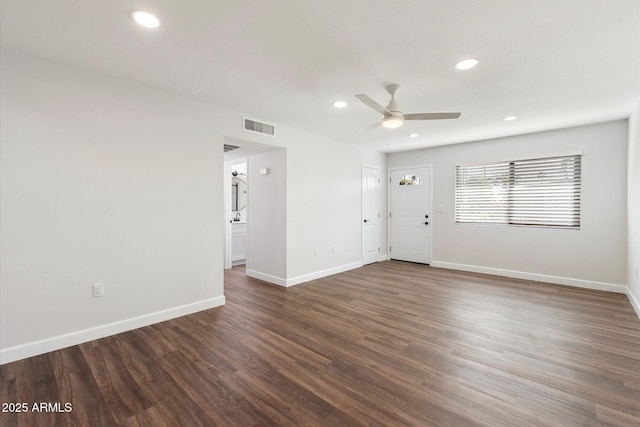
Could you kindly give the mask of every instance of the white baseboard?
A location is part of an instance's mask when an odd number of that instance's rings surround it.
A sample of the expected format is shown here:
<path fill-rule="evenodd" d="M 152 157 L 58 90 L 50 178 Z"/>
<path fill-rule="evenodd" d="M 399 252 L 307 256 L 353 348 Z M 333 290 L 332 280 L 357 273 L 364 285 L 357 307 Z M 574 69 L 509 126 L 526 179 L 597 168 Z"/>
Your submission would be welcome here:
<path fill-rule="evenodd" d="M 488 274 L 544 282 L 577 287 L 598 290 L 627 294 L 629 288 L 623 285 L 592 281 L 556 276 L 502 269 L 462 264 L 437 261 L 432 261 L 430 265 L 436 267 Z"/>
<path fill-rule="evenodd" d="M 302 275 L 287 279 L 263 273 L 253 270 L 246 270 L 246 275 L 255 278 L 274 284 L 285 287 L 293 286 L 313 280 L 325 277 L 343 272 L 364 266 L 363 265 L 362 261 L 356 262 L 336 267 L 315 272 Z"/>
<path fill-rule="evenodd" d="M 246 275 L 254 278 L 274 284 L 285 287 L 288 285 L 286 279 L 279 277 L 260 272 L 254 270 L 246 269 Z"/>
<path fill-rule="evenodd" d="M 0 350 L 0 364 L 3 364 L 38 355 L 109 336 L 194 313 L 226 304 L 225 297 L 221 296 L 168 309 L 102 325 L 49 338 L 20 345 Z"/>
<path fill-rule="evenodd" d="M 390 256 L 387 254 L 385 255 L 380 255 L 380 257 L 378 261 L 379 262 L 387 261 L 390 260 Z"/>
<path fill-rule="evenodd" d="M 636 313 L 639 318 L 640 318 L 640 303 L 633 293 L 632 294 L 631 288 L 627 288 L 627 297 L 629 298 L 630 302 Z"/>
<path fill-rule="evenodd" d="M 313 280 L 325 277 L 343 272 L 357 268 L 362 267 L 363 265 L 362 261 L 351 263 L 340 266 L 311 273 L 302 275 L 292 278 L 286 280 L 286 285 L 287 287 L 296 285 Z"/>

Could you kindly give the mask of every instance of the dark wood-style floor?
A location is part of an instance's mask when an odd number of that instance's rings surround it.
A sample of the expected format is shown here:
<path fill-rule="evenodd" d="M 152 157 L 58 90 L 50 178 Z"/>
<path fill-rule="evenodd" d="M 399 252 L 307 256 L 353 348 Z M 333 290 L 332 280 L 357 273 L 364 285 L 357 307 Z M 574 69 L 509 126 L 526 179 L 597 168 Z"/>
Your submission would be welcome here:
<path fill-rule="evenodd" d="M 286 289 L 245 277 L 242 267 L 226 272 L 226 306 L 1 366 L 0 402 L 57 402 L 73 404 L 71 413 L 0 413 L 1 426 L 347 426 L 368 425 L 391 426 L 545 426 L 640 425 L 640 321 L 624 295 L 459 272 L 393 261 L 376 264 Z"/>

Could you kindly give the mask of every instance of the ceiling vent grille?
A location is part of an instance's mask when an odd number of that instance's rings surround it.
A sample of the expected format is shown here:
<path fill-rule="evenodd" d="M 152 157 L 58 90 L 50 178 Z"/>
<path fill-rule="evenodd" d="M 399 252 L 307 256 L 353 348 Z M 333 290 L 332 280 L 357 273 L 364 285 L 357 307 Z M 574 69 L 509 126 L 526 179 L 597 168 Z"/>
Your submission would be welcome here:
<path fill-rule="evenodd" d="M 224 152 L 231 151 L 239 148 L 240 147 L 228 144 L 224 144 Z"/>
<path fill-rule="evenodd" d="M 243 117 L 243 130 L 258 133 L 271 136 L 275 136 L 275 125 L 270 124 Z"/>

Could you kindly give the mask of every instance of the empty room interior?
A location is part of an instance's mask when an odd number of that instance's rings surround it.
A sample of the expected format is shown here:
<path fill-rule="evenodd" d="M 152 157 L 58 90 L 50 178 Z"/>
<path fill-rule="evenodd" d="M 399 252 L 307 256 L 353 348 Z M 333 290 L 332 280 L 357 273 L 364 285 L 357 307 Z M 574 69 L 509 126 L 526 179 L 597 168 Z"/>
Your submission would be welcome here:
<path fill-rule="evenodd" d="M 619 426 L 640 426 L 640 3 L 636 0 L 468 0 L 438 1 L 327 0 L 155 1 L 0 0 L 0 425 L 5 426 Z"/>

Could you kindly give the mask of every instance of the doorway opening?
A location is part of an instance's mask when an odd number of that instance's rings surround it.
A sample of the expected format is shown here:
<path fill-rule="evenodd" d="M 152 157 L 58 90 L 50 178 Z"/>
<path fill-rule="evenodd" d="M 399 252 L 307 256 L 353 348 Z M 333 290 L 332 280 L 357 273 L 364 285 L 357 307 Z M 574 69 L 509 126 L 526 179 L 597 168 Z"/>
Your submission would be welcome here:
<path fill-rule="evenodd" d="M 235 266 L 245 265 L 246 275 L 279 284 L 286 279 L 286 150 L 282 148 L 229 137 L 225 137 L 225 142 L 238 148 L 224 152 L 224 183 L 225 237 L 224 268 L 229 269 Z"/>

